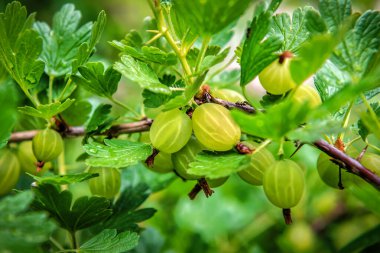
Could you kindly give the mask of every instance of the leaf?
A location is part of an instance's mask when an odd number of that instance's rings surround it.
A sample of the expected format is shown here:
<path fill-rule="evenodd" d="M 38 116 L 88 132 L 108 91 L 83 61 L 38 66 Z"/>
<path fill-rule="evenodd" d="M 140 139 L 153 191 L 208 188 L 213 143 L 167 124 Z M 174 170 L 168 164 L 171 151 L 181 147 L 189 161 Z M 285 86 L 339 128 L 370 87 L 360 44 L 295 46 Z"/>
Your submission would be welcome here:
<path fill-rule="evenodd" d="M 203 36 L 210 36 L 219 32 L 236 20 L 245 12 L 251 2 L 250 0 L 227 0 L 223 1 L 215 0 L 195 0 L 191 1 L 183 0 L 173 0 L 173 8 L 178 14 L 178 15 L 184 22 L 195 34 Z M 194 10 L 190 12 L 189 10 Z"/>
<path fill-rule="evenodd" d="M 17 114 L 16 107 L 17 98 L 16 93 L 13 82 L 7 82 L 1 83 L 0 81 L 0 104 L 3 105 L 1 110 L 0 117 L 1 126 L 0 129 L 0 149 L 4 147 L 7 143 L 10 137 L 17 119 L 16 114 Z"/>
<path fill-rule="evenodd" d="M 81 76 L 75 75 L 71 77 L 74 82 L 83 87 L 87 90 L 96 95 L 103 97 L 111 97 L 117 90 L 118 84 L 121 78 L 121 74 L 115 70 L 110 65 L 105 71 L 103 63 L 99 62 L 90 62 L 78 68 L 78 69 Z"/>
<path fill-rule="evenodd" d="M 68 125 L 75 126 L 80 126 L 84 124 L 87 120 L 92 110 L 92 106 L 90 102 L 83 100 L 79 101 L 75 101 L 69 108 L 69 109 L 62 112 L 62 115 Z"/>
<path fill-rule="evenodd" d="M 140 61 L 136 60 L 132 57 L 124 54 L 121 58 L 121 62 L 117 62 L 114 64 L 114 68 L 126 77 L 131 80 L 139 84 L 141 88 L 147 89 L 155 93 L 160 93 L 169 95 L 171 93 L 169 88 L 160 82 L 157 76 L 153 70 L 147 64 Z"/>
<path fill-rule="evenodd" d="M 314 8 L 307 6 L 308 7 L 298 8 L 293 12 L 292 18 L 286 13 L 282 13 L 274 16 L 269 36 L 277 37 L 276 36 L 281 38 L 283 44 L 281 48 L 281 52 L 286 51 L 297 52 L 300 45 L 309 39 L 313 33 L 318 32 L 324 32 L 326 29 L 325 25 L 323 21 Z"/>
<path fill-rule="evenodd" d="M 216 55 L 209 55 L 204 58 L 201 64 L 199 71 L 199 73 L 206 71 L 212 67 L 224 61 L 224 60 L 227 56 L 229 52 L 230 48 L 226 48 L 220 53 Z"/>
<path fill-rule="evenodd" d="M 331 96 L 343 87 L 352 83 L 354 84 L 367 75 L 372 62 L 380 48 L 380 40 L 378 36 L 380 32 L 380 28 L 378 24 L 380 21 L 380 12 L 376 11 L 367 11 L 357 19 L 354 28 L 350 31 L 348 33 L 344 39 L 338 46 L 334 52 L 335 53 L 317 73 L 314 82 L 323 100 L 324 100 Z M 370 95 L 372 96 L 378 93 L 372 93 Z"/>
<path fill-rule="evenodd" d="M 266 112 L 254 115 L 250 115 L 239 111 L 232 111 L 232 115 L 237 123 L 241 128 L 242 131 L 257 137 L 268 138 L 274 140 L 279 140 L 287 135 L 287 133 L 298 128 L 301 124 L 305 123 L 311 109 L 305 104 L 298 104 L 288 99 L 272 106 L 273 107 L 268 108 Z"/>
<path fill-rule="evenodd" d="M 272 16 L 271 12 L 265 12 L 254 17 L 251 23 L 249 30 L 248 37 L 245 41 L 243 47 L 240 60 L 241 70 L 241 76 L 240 85 L 244 87 L 252 80 L 266 67 L 271 63 L 278 57 L 275 53 L 281 48 L 282 44 L 280 37 L 266 37 L 269 31 L 271 24 L 272 20 Z"/>
<path fill-rule="evenodd" d="M 42 118 L 49 120 L 54 116 L 64 111 L 68 108 L 74 103 L 75 99 L 68 99 L 63 102 L 64 103 L 59 102 L 51 103 L 52 104 L 39 105 L 35 108 L 29 106 L 19 107 L 18 110 L 22 113 L 32 116 Z"/>
<path fill-rule="evenodd" d="M 142 94 L 142 95 L 144 99 L 144 105 L 148 108 L 155 108 L 160 106 L 164 104 L 175 97 L 181 95 L 183 91 L 172 91 L 171 95 L 167 95 L 158 93 L 155 93 L 145 89 Z M 180 80 L 174 83 L 165 83 L 165 81 L 161 80 L 164 84 L 171 88 L 185 88 L 185 83 L 181 80 Z M 175 80 L 175 76 L 170 76 L 174 78 L 174 82 Z"/>
<path fill-rule="evenodd" d="M 87 133 L 98 132 L 100 133 L 110 128 L 115 118 L 110 116 L 110 114 L 112 106 L 108 104 L 100 104 L 95 110 L 90 119 L 87 125 L 86 130 Z"/>
<path fill-rule="evenodd" d="M 36 22 L 35 27 L 44 40 L 43 51 L 40 58 L 45 62 L 45 71 L 50 76 L 63 76 L 71 72 L 72 63 L 77 57 L 79 46 L 90 39 L 92 24 L 88 22 L 79 28 L 79 24 L 81 19 L 81 13 L 75 9 L 74 4 L 65 4 L 53 17 L 52 28 L 47 24 L 43 22 Z"/>
<path fill-rule="evenodd" d="M 138 245 L 139 235 L 136 233 L 128 231 L 120 233 L 118 233 L 116 229 L 106 229 L 86 242 L 82 244 L 78 252 L 89 253 L 121 253 L 132 249 Z"/>
<path fill-rule="evenodd" d="M 91 178 L 97 177 L 98 175 L 97 174 L 85 173 L 76 174 L 60 175 L 56 175 L 44 177 L 40 177 L 27 173 L 30 176 L 36 181 L 40 184 L 48 184 L 63 185 L 75 183 L 82 182 Z"/>
<path fill-rule="evenodd" d="M 319 10 L 323 19 L 324 19 L 328 27 L 329 31 L 333 33 L 338 30 L 339 26 L 343 24 L 343 23 L 351 14 L 351 1 L 349 0 L 320 0 L 319 3 Z"/>
<path fill-rule="evenodd" d="M 370 246 L 374 245 L 379 242 L 380 242 L 380 239 L 378 235 L 380 234 L 380 225 L 378 225 L 373 228 L 367 231 L 359 236 L 339 250 L 338 253 L 346 253 L 359 252 Z"/>
<path fill-rule="evenodd" d="M 30 249 L 34 248 L 38 245 L 48 240 L 51 235 L 56 228 L 55 224 L 49 220 L 46 214 L 41 212 L 27 211 L 33 199 L 34 195 L 31 191 L 27 191 L 3 198 L 0 202 L 0 252 L 30 252 Z"/>
<path fill-rule="evenodd" d="M 89 58 L 93 52 L 97 43 L 98 43 L 100 39 L 106 24 L 106 15 L 105 11 L 102 10 L 98 15 L 97 19 L 94 23 L 92 27 L 90 40 L 89 42 L 85 42 L 80 45 L 78 49 L 78 52 L 75 58 L 72 63 L 72 74 L 76 73 L 79 66 L 83 65 Z"/>
<path fill-rule="evenodd" d="M 89 198 L 90 197 L 84 196 L 79 198 L 72 204 L 73 197 L 71 191 L 65 190 L 60 192 L 55 185 L 47 184 L 40 184 L 39 186 L 34 188 L 36 198 L 33 204 L 33 207 L 38 210 L 45 210 L 58 222 L 61 227 L 71 232 L 73 232 L 92 226 L 105 220 L 112 214 L 112 210 L 110 208 L 110 202 L 106 198 L 94 196 Z"/>
<path fill-rule="evenodd" d="M 293 80 L 299 85 L 303 83 L 306 80 L 320 68 L 321 68 L 325 61 L 329 58 L 337 44 L 339 43 L 339 39 L 335 36 L 328 34 L 321 34 L 313 37 L 300 46 L 297 56 L 291 61 L 290 66 L 291 75 Z"/>
<path fill-rule="evenodd" d="M 365 140 L 370 133 L 374 133 L 377 138 L 380 139 L 380 107 L 379 103 L 374 103 L 370 105 L 374 113 L 375 114 L 373 114 L 368 111 L 361 113 L 360 117 L 361 117 L 359 121 L 358 122 L 359 129 L 359 133 L 363 140 Z"/>
<path fill-rule="evenodd" d="M 194 161 L 189 164 L 189 168 L 188 173 L 194 175 L 206 177 L 211 179 L 215 179 L 225 177 L 229 175 L 238 171 L 242 164 L 250 162 L 250 156 L 246 155 L 242 155 L 237 153 L 222 153 L 218 154 L 201 152 L 196 157 Z"/>
<path fill-rule="evenodd" d="M 84 148 L 87 153 L 92 156 L 86 160 L 87 165 L 91 166 L 102 167 L 111 167 L 120 168 L 129 166 L 135 164 L 140 161 L 146 159 L 152 152 L 152 147 L 148 144 L 133 142 L 125 140 L 113 139 L 105 139 L 104 142 L 106 145 L 94 142 L 84 145 Z"/>

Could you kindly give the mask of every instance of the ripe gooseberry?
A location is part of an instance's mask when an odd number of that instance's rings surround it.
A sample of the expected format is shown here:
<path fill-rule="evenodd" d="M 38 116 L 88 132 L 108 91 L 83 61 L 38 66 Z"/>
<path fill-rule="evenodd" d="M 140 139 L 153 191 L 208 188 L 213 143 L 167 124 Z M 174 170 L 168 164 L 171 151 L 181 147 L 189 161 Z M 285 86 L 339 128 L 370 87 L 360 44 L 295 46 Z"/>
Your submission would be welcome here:
<path fill-rule="evenodd" d="M 265 171 L 275 162 L 275 158 L 271 152 L 264 148 L 256 152 L 251 153 L 251 159 L 249 163 L 245 164 L 240 167 L 241 170 L 237 172 L 241 179 L 250 184 L 259 186 L 263 184 L 263 176 Z M 251 141 L 243 141 L 242 144 L 247 145 L 252 151 L 259 145 Z"/>
<path fill-rule="evenodd" d="M 38 161 L 42 161 L 45 162 L 50 161 L 55 159 L 60 155 L 63 150 L 63 142 L 62 138 L 60 134 L 54 130 L 50 129 L 45 129 L 43 130 L 38 132 L 34 137 L 32 141 L 32 146 L 33 152 Z"/>
<path fill-rule="evenodd" d="M 239 93 L 233 90 L 229 89 L 214 89 L 216 90 L 212 90 L 211 95 L 217 98 L 227 101 L 236 103 L 237 102 L 241 102 L 245 101 L 245 98 Z"/>
<path fill-rule="evenodd" d="M 5 194 L 9 192 L 12 188 L 14 188 L 18 181 L 20 173 L 20 165 L 16 155 L 14 153 L 7 149 L 3 149 L 1 150 L 0 151 L 0 196 Z"/>
<path fill-rule="evenodd" d="M 302 170 L 298 164 L 293 161 L 288 159 L 277 161 L 265 172 L 263 180 L 263 185 L 264 191 L 266 195 L 270 202 L 276 206 L 284 209 L 288 209 L 293 207 L 298 204 L 303 194 L 305 182 L 304 177 Z"/>
<path fill-rule="evenodd" d="M 116 168 L 98 167 L 91 167 L 88 172 L 91 173 L 98 173 L 100 176 L 93 178 L 89 179 L 88 182 L 90 190 L 93 195 L 97 195 L 108 198 L 112 198 L 116 196 L 120 190 L 121 184 L 121 175 L 120 171 Z"/>
<path fill-rule="evenodd" d="M 34 155 L 33 153 L 32 146 L 32 141 L 25 141 L 21 143 L 20 143 L 17 150 L 17 155 L 20 165 L 21 169 L 26 172 L 35 175 L 40 175 L 47 171 L 52 166 L 50 162 L 44 165 L 43 170 L 39 172 L 38 173 L 36 163 L 37 165 L 37 160 Z"/>
<path fill-rule="evenodd" d="M 280 95 L 285 93 L 296 86 L 296 84 L 293 80 L 291 76 L 290 69 L 290 64 L 292 56 L 292 52 L 286 51 L 280 55 L 278 59 L 273 62 L 262 71 L 258 76 L 261 84 L 265 90 L 269 93 L 276 95 Z"/>
<path fill-rule="evenodd" d="M 175 109 L 163 112 L 162 112 L 157 116 L 152 125 L 150 129 L 150 139 L 154 147 L 160 151 L 167 153 L 173 153 L 179 151 L 187 143 L 191 136 L 192 132 L 192 123 L 190 118 L 183 112 L 178 109 Z"/>
<path fill-rule="evenodd" d="M 193 127 L 194 133 L 199 142 L 208 149 L 218 151 L 226 151 L 231 149 L 240 141 L 241 131 L 239 127 L 235 122 L 232 117 L 229 110 L 222 106 L 217 104 L 210 103 L 206 103 L 201 105 L 194 110 L 192 118 L 193 123 Z"/>
<path fill-rule="evenodd" d="M 314 108 L 320 105 L 322 102 L 320 97 L 319 94 L 316 89 L 308 85 L 302 85 L 298 87 L 297 88 L 292 97 L 293 101 L 300 104 L 308 102 L 310 107 L 313 108 Z"/>

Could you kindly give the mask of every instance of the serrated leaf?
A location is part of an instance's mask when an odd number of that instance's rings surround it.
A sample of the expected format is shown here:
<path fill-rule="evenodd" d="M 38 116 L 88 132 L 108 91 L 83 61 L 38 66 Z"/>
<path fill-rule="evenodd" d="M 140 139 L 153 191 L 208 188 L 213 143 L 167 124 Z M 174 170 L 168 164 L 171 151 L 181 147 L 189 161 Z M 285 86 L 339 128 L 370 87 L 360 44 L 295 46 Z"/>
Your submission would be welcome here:
<path fill-rule="evenodd" d="M 14 83 L 10 82 L 6 82 L 2 83 L 0 81 L 0 104 L 3 105 L 1 110 L 0 117 L 1 126 L 0 129 L 0 149 L 4 147 L 7 143 L 10 137 L 15 124 L 17 119 L 16 114 L 17 116 L 16 106 L 17 98 L 16 93 L 14 87 Z"/>
<path fill-rule="evenodd" d="M 244 87 L 252 80 L 266 67 L 271 63 L 278 57 L 275 53 L 281 48 L 282 44 L 281 39 L 276 36 L 266 37 L 269 31 L 271 24 L 272 20 L 272 16 L 271 12 L 265 12 L 254 17 L 252 21 L 249 30 L 248 37 L 245 41 L 242 49 L 240 61 L 241 69 L 241 76 L 240 85 Z"/>
<path fill-rule="evenodd" d="M 110 202 L 106 198 L 94 196 L 90 197 L 85 196 L 79 198 L 72 204 L 73 197 L 71 192 L 67 190 L 59 191 L 55 185 L 47 184 L 41 184 L 33 189 L 36 196 L 33 207 L 38 210 L 45 210 L 58 222 L 61 227 L 73 232 L 92 226 L 105 220 L 112 214 L 112 210 L 110 208 Z"/>
<path fill-rule="evenodd" d="M 91 166 L 102 167 L 111 167 L 120 168 L 129 166 L 135 164 L 140 161 L 146 159 L 152 152 L 152 147 L 148 144 L 133 142 L 125 140 L 113 139 L 105 139 L 104 141 L 105 145 L 98 143 L 94 142 L 84 145 L 85 151 L 92 157 L 86 160 L 87 165 Z"/>
<path fill-rule="evenodd" d="M 65 110 L 62 114 L 63 117 L 68 125 L 73 126 L 80 126 L 84 124 L 88 119 L 92 109 L 92 106 L 90 102 L 83 100 L 79 101 L 76 101 L 70 106 L 68 110 Z"/>
<path fill-rule="evenodd" d="M 40 184 L 48 184 L 63 185 L 81 182 L 85 181 L 91 178 L 97 177 L 98 175 L 97 174 L 85 173 L 76 174 L 60 175 L 56 175 L 44 177 L 40 177 L 27 173 L 30 176 L 36 181 Z"/>
<path fill-rule="evenodd" d="M 28 210 L 29 206 L 33 200 L 34 194 L 30 191 L 25 191 L 12 196 L 6 197 L 0 201 L 0 252 L 29 252 L 29 250 L 42 243 L 48 240 L 51 235 L 56 228 L 55 224 L 51 221 L 50 221 L 45 213 L 32 211 L 26 212 Z M 44 227 L 40 225 L 44 223 Z"/>
<path fill-rule="evenodd" d="M 176 90 L 178 91 L 172 91 L 171 95 L 167 95 L 158 93 L 155 93 L 145 89 L 142 94 L 142 95 L 144 99 L 144 105 L 148 108 L 155 108 L 160 106 L 164 104 L 175 97 L 181 95 L 183 91 Z M 162 83 L 163 82 L 171 88 L 185 88 L 185 83 L 181 80 L 180 80 L 174 83 L 168 84 L 166 84 L 162 79 Z M 174 82 L 175 80 L 175 76 L 171 76 L 174 77 Z"/>
<path fill-rule="evenodd" d="M 263 138 L 268 138 L 274 140 L 279 140 L 285 136 L 289 132 L 298 128 L 301 124 L 306 122 L 307 117 L 310 112 L 310 108 L 305 104 L 297 104 L 290 100 L 285 100 L 268 108 L 266 112 L 254 115 L 250 115 L 236 110 L 232 111 L 232 115 L 237 123 L 241 128 L 243 132 Z"/>
<path fill-rule="evenodd" d="M 242 164 L 249 162 L 251 156 L 234 153 L 222 153 L 218 154 L 201 152 L 196 156 L 195 161 L 191 162 L 189 165 L 188 173 L 194 175 L 206 177 L 211 179 L 215 179 L 225 177 L 230 175 L 238 171 Z"/>
<path fill-rule="evenodd" d="M 134 59 L 133 57 L 124 54 L 121 58 L 121 62 L 117 62 L 114 64 L 114 68 L 126 77 L 131 80 L 139 84 L 141 88 L 147 89 L 151 91 L 156 93 L 160 93 L 169 95 L 171 92 L 169 88 L 160 82 L 156 74 L 151 67 L 145 63 Z"/>
<path fill-rule="evenodd" d="M 316 35 L 306 42 L 300 46 L 299 50 L 296 57 L 291 61 L 290 66 L 291 75 L 293 80 L 299 85 L 303 83 L 306 80 L 320 68 L 321 68 L 324 62 L 329 58 L 337 44 L 339 43 L 339 39 L 329 34 L 322 34 L 320 35 Z"/>
<path fill-rule="evenodd" d="M 121 253 L 132 249 L 138 245 L 139 235 L 136 233 L 128 231 L 126 232 L 118 233 L 116 229 L 105 229 L 100 233 L 81 245 L 81 246 L 78 252 L 87 253 Z"/>
<path fill-rule="evenodd" d="M 71 72 L 72 63 L 76 58 L 78 53 L 78 49 L 81 44 L 90 40 L 92 24 L 88 22 L 79 28 L 79 23 L 81 19 L 81 12 L 76 10 L 73 4 L 66 4 L 53 16 L 52 29 L 45 22 L 36 22 L 35 27 L 44 40 L 44 49 L 41 55 L 42 60 L 45 62 L 45 71 L 48 75 L 55 76 L 63 76 Z"/>
<path fill-rule="evenodd" d="M 308 7 L 298 8 L 292 13 L 292 18 L 286 13 L 282 13 L 277 15 L 273 18 L 272 27 L 271 31 L 269 36 L 277 36 L 281 38 L 283 44 L 280 51 L 286 51 L 297 52 L 299 47 L 303 42 L 307 41 L 314 32 L 324 32 L 326 28 L 323 21 L 316 11 L 312 7 L 306 6 Z"/>
<path fill-rule="evenodd" d="M 94 132 L 101 132 L 110 128 L 115 118 L 110 116 L 110 114 L 112 106 L 108 104 L 100 104 L 95 110 L 90 119 L 87 125 L 86 130 L 87 133 Z"/>
<path fill-rule="evenodd" d="M 103 63 L 99 62 L 90 62 L 78 68 L 80 75 L 82 76 L 75 75 L 71 77 L 74 82 L 83 87 L 87 90 L 96 95 L 103 97 L 111 97 L 117 90 L 118 84 L 121 78 L 121 74 L 115 70 L 110 65 L 105 71 Z"/>
<path fill-rule="evenodd" d="M 349 0 L 320 0 L 319 3 L 319 10 L 323 19 L 324 19 L 327 25 L 329 30 L 333 33 L 337 30 L 338 30 L 339 26 L 351 15 L 351 1 Z"/>
<path fill-rule="evenodd" d="M 76 73 L 79 66 L 83 65 L 89 58 L 93 52 L 97 43 L 98 43 L 105 27 L 106 23 L 106 15 L 105 11 L 102 10 L 98 15 L 97 19 L 94 23 L 92 27 L 90 40 L 89 42 L 85 42 L 80 45 L 76 56 L 72 63 L 72 74 Z"/>
<path fill-rule="evenodd" d="M 173 0 L 173 8 L 178 14 L 180 18 L 184 20 L 185 23 L 195 34 L 203 36 L 210 36 L 219 32 L 236 20 L 244 13 L 251 2 L 250 0 L 227 0 L 223 1 L 215 0 L 195 0 L 191 1 L 183 0 Z M 193 10 L 190 13 L 189 10 Z"/>
<path fill-rule="evenodd" d="M 39 105 L 35 108 L 29 106 L 19 107 L 18 110 L 22 113 L 32 116 L 42 118 L 49 120 L 54 116 L 64 111 L 68 108 L 74 103 L 75 99 L 68 99 L 63 102 L 64 103 L 59 102 L 51 103 L 52 104 Z"/>

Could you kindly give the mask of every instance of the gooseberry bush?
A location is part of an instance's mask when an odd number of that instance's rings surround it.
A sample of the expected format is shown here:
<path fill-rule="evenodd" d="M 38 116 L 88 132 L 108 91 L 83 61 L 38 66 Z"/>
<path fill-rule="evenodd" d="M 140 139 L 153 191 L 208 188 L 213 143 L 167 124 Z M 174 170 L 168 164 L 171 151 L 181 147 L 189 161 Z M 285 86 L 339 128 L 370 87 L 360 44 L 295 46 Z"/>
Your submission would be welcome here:
<path fill-rule="evenodd" d="M 144 31 L 128 31 L 123 39 L 116 38 L 107 44 L 120 54 L 115 62 L 110 62 L 98 55 L 96 49 L 106 25 L 107 13 L 102 10 L 95 20 L 81 25 L 81 12 L 71 4 L 63 5 L 50 21 L 37 21 L 35 13 L 30 14 L 19 2 L 10 2 L 0 14 L 0 246 L 1 252 L 160 252 L 153 246 L 155 237 L 145 236 L 142 222 L 165 210 L 150 208 L 143 204 L 150 194 L 169 188 L 174 181 L 194 182 L 186 197 L 189 203 L 205 196 L 211 201 L 231 179 L 248 185 L 276 211 L 273 219 L 283 216 L 286 224 L 297 226 L 294 231 L 305 235 L 301 216 L 292 219 L 292 209 L 313 199 L 312 188 L 318 183 L 356 197 L 372 212 L 379 214 L 380 191 L 380 106 L 378 100 L 380 89 L 380 12 L 372 10 L 354 14 L 349 0 L 320 0 L 317 8 L 306 6 L 297 8 L 290 14 L 278 11 L 282 0 L 262 1 L 240 0 L 146 0 L 152 14 L 143 21 Z M 380 223 L 378 219 L 370 230 L 345 246 L 343 252 L 351 252 L 379 243 Z M 143 103 L 138 104 L 127 103 L 133 94 L 119 97 L 121 77 L 126 79 L 131 87 L 139 87 Z M 317 157 L 312 165 L 303 163 L 313 151 Z M 301 248 L 293 252 L 315 252 Z M 224 203 L 218 203 L 218 209 L 226 208 Z M 260 88 L 266 94 L 259 97 Z"/>

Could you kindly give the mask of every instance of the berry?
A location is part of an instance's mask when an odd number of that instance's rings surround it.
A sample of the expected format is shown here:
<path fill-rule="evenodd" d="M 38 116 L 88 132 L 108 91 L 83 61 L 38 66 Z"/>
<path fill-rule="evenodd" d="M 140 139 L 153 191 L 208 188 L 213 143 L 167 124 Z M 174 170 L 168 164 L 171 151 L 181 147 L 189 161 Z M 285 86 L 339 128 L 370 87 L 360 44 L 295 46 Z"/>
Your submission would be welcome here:
<path fill-rule="evenodd" d="M 0 196 L 3 195 L 7 194 L 9 191 L 15 187 L 18 181 L 20 173 L 20 165 L 18 161 L 17 156 L 7 149 L 3 149 L 1 150 L 0 151 Z"/>
<path fill-rule="evenodd" d="M 45 129 L 43 130 L 38 132 L 34 137 L 32 141 L 32 146 L 33 152 L 38 161 L 42 161 L 45 162 L 50 161 L 55 159 L 60 155 L 63 150 L 63 142 L 62 138 L 60 134 L 54 130 L 50 129 Z"/>
<path fill-rule="evenodd" d="M 97 195 L 108 198 L 113 198 L 119 193 L 121 185 L 121 175 L 120 171 L 116 168 L 98 167 L 92 167 L 89 169 L 89 173 L 98 173 L 99 175 L 98 177 L 92 178 L 88 180 L 88 185 L 89 183 L 90 190 L 93 195 Z"/>
<path fill-rule="evenodd" d="M 165 173 L 172 172 L 174 167 L 172 161 L 172 155 L 167 153 L 160 152 L 155 156 L 154 161 L 154 163 L 152 167 L 147 166 L 147 168 L 151 170 L 152 171 L 160 173 Z"/>
<path fill-rule="evenodd" d="M 314 108 L 318 106 L 322 103 L 321 99 L 316 89 L 308 85 L 302 85 L 298 87 L 292 97 L 293 101 L 297 102 L 302 104 L 308 102 L 311 108 Z"/>

